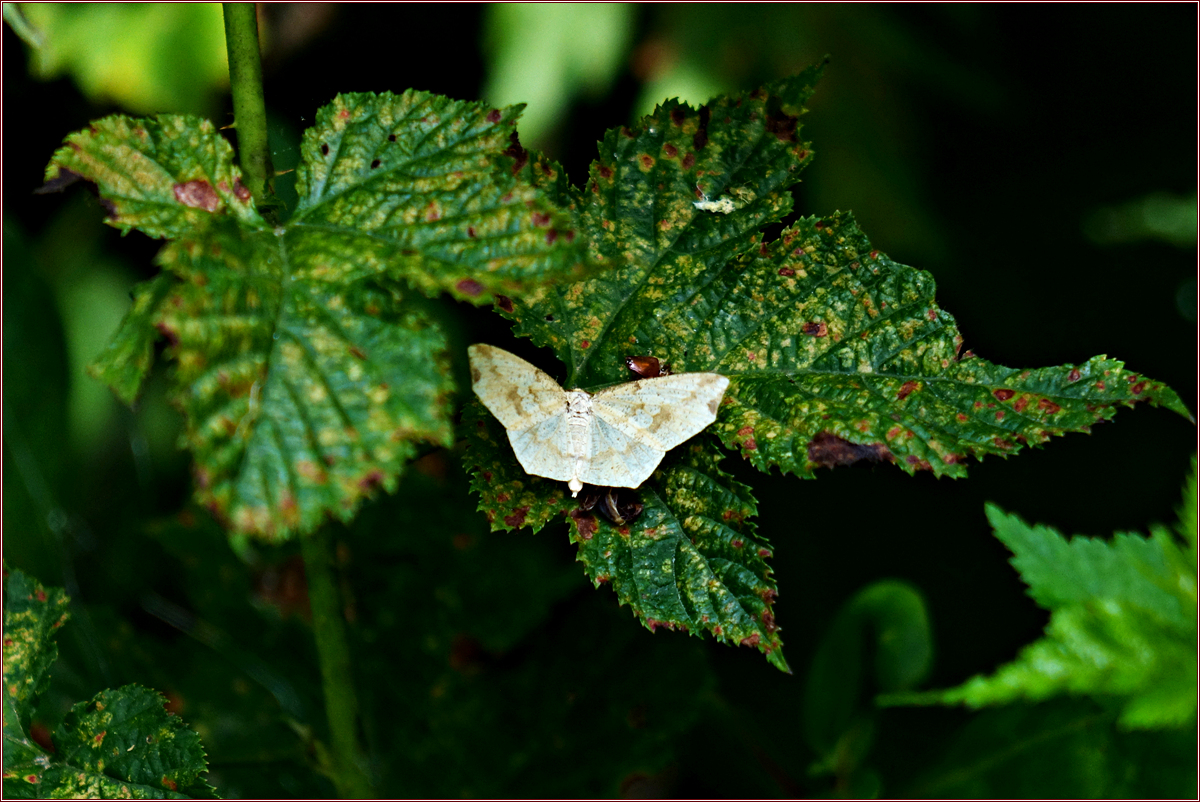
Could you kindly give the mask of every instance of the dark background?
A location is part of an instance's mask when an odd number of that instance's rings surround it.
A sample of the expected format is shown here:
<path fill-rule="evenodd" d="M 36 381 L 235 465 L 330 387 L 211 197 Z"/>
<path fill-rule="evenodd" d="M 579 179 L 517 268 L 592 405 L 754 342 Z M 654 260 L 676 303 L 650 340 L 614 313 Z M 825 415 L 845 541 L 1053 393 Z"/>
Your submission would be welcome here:
<path fill-rule="evenodd" d="M 832 55 L 802 124 L 817 156 L 794 193 L 799 214 L 852 209 L 877 248 L 936 276 L 939 304 L 956 316 L 967 349 L 1003 366 L 1042 367 L 1107 354 L 1172 387 L 1196 410 L 1196 246 L 1151 239 L 1099 243 L 1087 227 L 1098 211 L 1159 193 L 1194 199 L 1196 186 L 1196 9 L 1195 5 L 761 6 L 636 6 L 631 50 L 605 95 L 575 100 L 543 145 L 580 184 L 605 129 L 630 121 L 653 52 L 697 55 L 730 90 L 750 88 Z M 702 795 L 818 793 L 799 734 L 805 668 L 836 610 L 856 591 L 878 578 L 899 577 L 921 589 L 929 607 L 937 649 L 929 687 L 946 687 L 995 668 L 1040 634 L 1046 618 L 1030 601 L 983 517 L 985 501 L 1069 533 L 1101 535 L 1172 522 L 1196 439 L 1195 426 L 1166 410 L 1138 407 L 1085 435 L 1070 435 L 1010 458 L 971 464 L 965 481 L 907 475 L 888 465 L 821 470 L 818 482 L 758 473 L 730 459 L 728 468 L 754 488 L 781 595 L 775 609 L 795 676 L 782 676 L 751 651 L 644 630 L 621 609 L 609 629 L 663 680 L 697 662 L 716 679 L 710 688 L 736 717 L 745 753 L 718 770 L 704 758 L 717 743 L 696 743 L 697 733 L 728 729 L 707 719 L 654 747 L 675 756 L 668 771 L 646 770 L 658 793 Z M 78 186 L 66 195 L 33 196 L 47 161 L 65 135 L 118 108 L 90 103 L 66 77 L 43 83 L 28 76 L 25 46 L 4 28 L 5 560 L 97 607 L 71 625 L 95 634 L 64 647 L 62 675 L 76 678 L 81 700 L 105 684 L 138 681 L 166 691 L 164 679 L 148 676 L 130 656 L 137 636 L 187 654 L 195 645 L 147 611 L 147 589 L 185 605 L 186 546 L 147 547 L 143 529 L 187 505 L 187 458 L 154 445 L 172 440 L 160 378 L 137 413 L 113 411 L 104 436 L 73 443 L 64 426 L 70 388 L 61 300 L 92 262 L 119 263 L 130 281 L 152 276 L 157 242 L 102 227 L 97 203 Z M 321 105 L 341 91 L 427 90 L 459 98 L 479 97 L 489 63 L 481 45 L 485 5 L 339 5 L 314 33 L 288 53 L 267 56 L 266 96 L 282 158 Z M 617 606 L 610 591 L 590 589 L 559 526 L 535 538 L 516 532 L 503 542 L 569 578 L 545 602 L 541 636 L 600 627 Z M 884 793 L 898 793 L 913 766 L 931 760 L 968 716 L 958 710 L 889 711 L 877 736 Z M 473 794 L 627 793 L 641 775 L 623 769 L 558 788 L 541 773 L 525 787 L 464 785 Z M 225 793 L 320 794 L 321 782 L 290 768 L 252 782 L 227 769 Z M 512 342 L 500 318 L 465 306 L 450 311 L 455 342 Z M 354 543 L 371 520 L 385 531 L 400 499 L 375 503 L 347 538 Z M 495 648 L 480 671 L 505 673 L 527 646 Z M 288 551 L 253 550 L 260 591 L 266 565 L 285 565 Z M 459 786 L 429 780 L 391 793 L 459 794 Z M 537 707 L 536 683 L 511 703 Z M 219 125 L 231 118 L 226 97 L 212 112 Z M 469 648 L 451 638 L 448 659 Z M 403 652 L 380 660 L 432 659 Z M 127 645 L 104 645 L 116 630 Z"/>

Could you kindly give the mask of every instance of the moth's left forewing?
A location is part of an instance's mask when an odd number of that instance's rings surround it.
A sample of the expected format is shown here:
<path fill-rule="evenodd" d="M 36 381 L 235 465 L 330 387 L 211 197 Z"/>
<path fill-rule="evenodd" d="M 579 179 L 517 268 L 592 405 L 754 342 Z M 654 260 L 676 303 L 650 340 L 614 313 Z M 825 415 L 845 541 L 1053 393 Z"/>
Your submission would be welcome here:
<path fill-rule="evenodd" d="M 604 389 L 592 397 L 593 413 L 626 436 L 662 451 L 668 451 L 701 431 L 713 422 L 729 381 L 726 377 L 711 373 L 684 373 L 641 380 Z"/>

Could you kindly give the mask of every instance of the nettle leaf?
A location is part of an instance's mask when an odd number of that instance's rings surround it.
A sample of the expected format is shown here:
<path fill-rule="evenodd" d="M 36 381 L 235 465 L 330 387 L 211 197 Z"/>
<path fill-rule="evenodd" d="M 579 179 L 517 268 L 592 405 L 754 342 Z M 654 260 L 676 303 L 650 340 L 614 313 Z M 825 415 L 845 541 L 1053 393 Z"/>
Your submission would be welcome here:
<path fill-rule="evenodd" d="M 299 204 L 288 224 L 272 228 L 259 216 L 234 164 L 232 150 L 206 120 L 164 115 L 147 121 L 112 116 L 69 138 L 47 169 L 48 187 L 80 177 L 96 183 L 114 226 L 172 240 L 158 256 L 165 273 L 136 289 L 134 306 L 92 370 L 128 402 L 135 398 L 153 360 L 154 340 L 165 335 L 178 366 L 176 399 L 186 415 L 185 441 L 194 451 L 198 498 L 237 531 L 279 538 L 315 528 L 328 514 L 349 520 L 363 497 L 395 487 L 399 473 L 421 443 L 450 443 L 448 400 L 451 390 L 445 340 L 404 284 L 429 295 L 442 293 L 480 304 L 494 293 L 523 291 L 546 279 L 580 276 L 587 258 L 570 211 L 559 210 L 534 181 L 553 189 L 560 168 L 521 149 L 514 127 L 521 107 L 498 109 L 410 90 L 402 95 L 342 94 L 318 113 L 316 125 L 305 134 L 297 180 Z"/>
<path fill-rule="evenodd" d="M 53 751 L 44 750 L 28 734 L 37 696 L 49 683 L 49 667 L 58 656 L 53 634 L 67 619 L 68 596 L 59 588 L 45 588 L 18 570 L 6 577 L 4 629 L 4 793 L 13 798 L 215 798 L 214 789 L 200 776 L 208 770 L 199 735 L 164 709 L 166 698 L 152 690 L 133 685 L 101 692 L 90 701 L 76 704 L 53 734 Z"/>
<path fill-rule="evenodd" d="M 1065 694 L 1103 697 L 1116 700 L 1120 707 L 1119 725 L 1127 729 L 1177 727 L 1195 721 L 1197 707 L 1196 614 L 1196 567 L 1166 528 L 1149 538 L 1119 533 L 1110 541 L 1076 536 L 1068 540 L 1050 527 L 1030 526 L 990 505 L 986 511 L 997 535 L 1015 554 L 1011 562 L 1028 584 L 1031 597 L 1052 613 L 1045 637 L 1025 648 L 1017 658 L 989 677 L 977 676 L 957 688 L 923 694 L 909 701 L 980 706 L 1044 699 Z"/>

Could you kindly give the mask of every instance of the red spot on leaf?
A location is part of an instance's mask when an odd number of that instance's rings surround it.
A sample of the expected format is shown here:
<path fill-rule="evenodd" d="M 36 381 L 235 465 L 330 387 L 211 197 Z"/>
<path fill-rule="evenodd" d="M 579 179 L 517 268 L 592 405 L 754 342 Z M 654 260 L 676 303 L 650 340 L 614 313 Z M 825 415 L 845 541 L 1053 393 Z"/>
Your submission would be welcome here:
<path fill-rule="evenodd" d="M 1004 449 L 1009 449 L 1013 446 L 1006 440 L 1000 437 L 993 437 L 993 443 L 998 447 Z"/>
<path fill-rule="evenodd" d="M 748 451 L 753 451 L 757 449 L 757 445 L 754 438 L 747 438 L 742 444 L 743 448 Z"/>
<path fill-rule="evenodd" d="M 528 506 L 524 506 L 515 509 L 511 514 L 504 516 L 503 520 L 505 524 L 511 528 L 518 528 L 524 524 L 529 508 Z"/>
<path fill-rule="evenodd" d="M 456 287 L 462 293 L 473 297 L 477 297 L 482 293 L 484 288 L 482 284 L 472 279 L 466 278 L 457 282 Z"/>
<path fill-rule="evenodd" d="M 1095 386 L 1097 390 L 1103 391 L 1107 388 L 1104 381 L 1098 381 Z"/>
<path fill-rule="evenodd" d="M 822 337 L 827 336 L 828 331 L 827 326 L 824 322 L 816 321 L 809 321 L 804 324 L 801 329 L 802 333 L 809 336 Z"/>
<path fill-rule="evenodd" d="M 175 781 L 164 775 L 161 780 L 161 785 L 171 791 L 175 791 L 178 789 L 178 785 Z"/>
<path fill-rule="evenodd" d="M 648 154 L 641 154 L 639 158 L 642 165 L 646 170 L 652 167 L 654 163 L 654 159 Z"/>
<path fill-rule="evenodd" d="M 206 180 L 197 180 L 174 184 L 173 189 L 176 200 L 186 206 L 203 209 L 209 212 L 215 212 L 219 205 L 219 197 L 215 189 Z"/>
<path fill-rule="evenodd" d="M 788 267 L 782 267 L 778 269 L 778 274 L 784 276 L 794 276 L 796 271 L 792 268 Z"/>
<path fill-rule="evenodd" d="M 1041 411 L 1045 412 L 1048 414 L 1054 414 L 1061 411 L 1061 406 L 1045 398 L 1038 401 L 1037 408 Z"/>
<path fill-rule="evenodd" d="M 731 546 L 736 549 L 739 549 L 743 547 L 744 543 L 741 539 L 735 539 L 731 542 Z"/>
<path fill-rule="evenodd" d="M 40 602 L 44 602 L 47 601 L 47 596 L 43 588 L 38 588 L 35 594 L 36 599 Z"/>
<path fill-rule="evenodd" d="M 250 200 L 252 196 L 251 190 L 244 186 L 240 180 L 235 180 L 233 193 L 240 201 L 245 202 Z"/>
<path fill-rule="evenodd" d="M 678 150 L 674 145 L 668 143 L 664 145 L 663 151 L 668 158 L 673 158 L 677 156 Z"/>
<path fill-rule="evenodd" d="M 761 639 L 759 633 L 755 632 L 751 636 L 744 638 L 740 641 L 740 645 L 745 646 L 756 647 L 759 643 Z"/>
<path fill-rule="evenodd" d="M 339 118 L 344 119 L 348 119 L 350 116 L 350 112 L 346 109 L 341 109 L 338 114 Z"/>
<path fill-rule="evenodd" d="M 519 138 L 517 132 L 513 131 L 510 135 L 510 146 L 504 150 L 503 154 L 511 157 L 515 160 L 512 169 L 512 174 L 515 175 L 521 171 L 528 162 L 528 153 L 519 142 Z"/>
<path fill-rule="evenodd" d="M 998 410 L 995 414 L 995 421 L 1002 421 L 1005 416 L 1005 410 Z"/>
<path fill-rule="evenodd" d="M 690 152 L 686 154 L 681 163 L 681 166 L 686 170 L 690 170 L 694 166 L 695 162 L 695 157 L 693 153 Z"/>
<path fill-rule="evenodd" d="M 494 298 L 495 303 L 503 312 L 512 313 L 514 308 L 511 298 L 503 295 L 495 295 Z"/>
<path fill-rule="evenodd" d="M 965 422 L 968 420 L 968 416 L 962 413 L 956 413 L 956 419 L 960 422 Z"/>
<path fill-rule="evenodd" d="M 106 735 L 106 730 L 102 731 L 93 737 L 94 742 L 98 745 L 101 743 Z"/>
<path fill-rule="evenodd" d="M 765 559 L 771 557 L 771 552 L 767 549 L 761 548 L 757 550 L 757 555 L 761 558 Z"/>
<path fill-rule="evenodd" d="M 502 492 L 497 494 L 496 499 L 497 504 L 503 504 L 507 502 L 511 497 L 506 493 Z"/>
<path fill-rule="evenodd" d="M 541 212 L 534 212 L 532 216 L 532 224 L 539 227 L 547 226 L 550 222 L 551 218 L 549 214 Z"/>
<path fill-rule="evenodd" d="M 1131 388 L 1131 392 L 1135 395 L 1139 395 L 1144 391 L 1146 384 L 1144 380 L 1134 384 Z"/>
<path fill-rule="evenodd" d="M 586 340 L 582 340 L 580 344 L 581 348 L 586 349 L 590 347 L 590 341 Z"/>
<path fill-rule="evenodd" d="M 598 166 L 598 171 L 601 177 L 607 179 L 611 178 L 613 174 L 612 168 L 606 165 L 602 164 Z"/>
<path fill-rule="evenodd" d="M 476 233 L 475 228 L 472 226 L 468 226 L 467 233 L 469 238 L 476 238 Z"/>
<path fill-rule="evenodd" d="M 1001 388 L 994 391 L 993 392 L 994 397 L 1001 401 L 1007 401 L 1015 395 L 1015 390 Z"/>
<path fill-rule="evenodd" d="M 547 233 L 545 237 L 547 244 L 553 244 L 556 240 L 558 236 L 557 230 L 552 228 Z"/>
<path fill-rule="evenodd" d="M 1073 382 L 1078 381 L 1081 377 L 1081 372 L 1076 368 L 1072 368 L 1068 375 L 1068 381 Z"/>
<path fill-rule="evenodd" d="M 748 425 L 742 428 L 737 431 L 737 436 L 742 437 L 752 434 L 754 430 L 753 427 Z"/>
<path fill-rule="evenodd" d="M 897 400 L 903 400 L 910 394 L 918 389 L 918 383 L 910 380 L 905 382 L 897 393 Z"/>
<path fill-rule="evenodd" d="M 486 119 L 488 122 L 494 124 L 499 122 L 501 118 L 501 112 L 497 109 L 493 109 L 487 114 Z"/>
<path fill-rule="evenodd" d="M 774 615 L 768 611 L 764 611 L 761 616 L 764 628 L 769 634 L 776 632 L 779 628 L 776 622 Z"/>
<path fill-rule="evenodd" d="M 374 469 L 361 478 L 358 482 L 358 486 L 365 491 L 370 492 L 383 484 L 385 477 L 384 473 L 378 469 Z"/>

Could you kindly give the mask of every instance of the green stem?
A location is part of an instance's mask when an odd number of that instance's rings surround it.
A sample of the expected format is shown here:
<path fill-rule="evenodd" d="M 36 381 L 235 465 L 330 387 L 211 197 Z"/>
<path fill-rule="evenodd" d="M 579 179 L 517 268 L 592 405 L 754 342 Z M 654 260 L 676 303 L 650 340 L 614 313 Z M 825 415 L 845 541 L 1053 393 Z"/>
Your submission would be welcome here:
<path fill-rule="evenodd" d="M 372 798 L 374 794 L 367 772 L 367 762 L 357 734 L 358 716 L 358 702 L 352 678 L 352 666 L 343 618 L 334 576 L 332 539 L 328 527 L 321 527 L 310 535 L 301 537 L 302 551 L 312 615 L 314 634 L 320 665 L 326 713 L 330 731 L 333 760 L 331 776 L 341 798 Z"/>
<path fill-rule="evenodd" d="M 268 209 L 274 204 L 269 198 L 273 193 L 273 171 L 269 149 L 259 40 L 255 3 L 222 3 L 225 26 L 231 88 L 240 164 L 247 184 L 260 210 Z"/>

